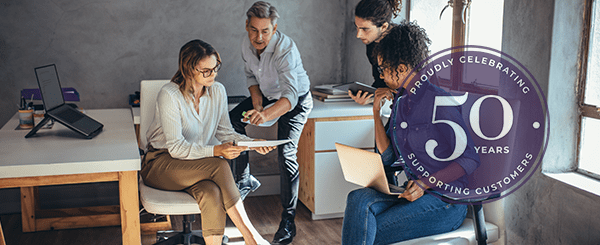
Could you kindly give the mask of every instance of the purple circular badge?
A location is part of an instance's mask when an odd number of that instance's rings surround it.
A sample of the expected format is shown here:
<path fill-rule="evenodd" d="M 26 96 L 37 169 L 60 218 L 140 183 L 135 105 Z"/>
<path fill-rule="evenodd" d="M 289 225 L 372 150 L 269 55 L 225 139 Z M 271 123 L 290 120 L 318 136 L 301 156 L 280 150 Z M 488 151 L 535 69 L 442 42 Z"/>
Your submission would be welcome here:
<path fill-rule="evenodd" d="M 395 103 L 397 113 L 403 113 L 417 107 L 418 116 L 408 115 L 397 116 L 395 123 L 399 130 L 407 130 L 405 138 L 407 151 L 402 152 L 410 179 L 421 179 L 429 188 L 428 191 L 448 202 L 459 203 L 479 204 L 499 199 L 512 193 L 525 183 L 533 174 L 540 164 L 549 138 L 549 117 L 545 97 L 537 81 L 523 65 L 510 56 L 494 49 L 481 46 L 466 46 L 447 49 L 432 55 L 420 64 L 420 69 L 415 69 L 415 75 L 403 81 L 408 84 L 403 97 Z"/>

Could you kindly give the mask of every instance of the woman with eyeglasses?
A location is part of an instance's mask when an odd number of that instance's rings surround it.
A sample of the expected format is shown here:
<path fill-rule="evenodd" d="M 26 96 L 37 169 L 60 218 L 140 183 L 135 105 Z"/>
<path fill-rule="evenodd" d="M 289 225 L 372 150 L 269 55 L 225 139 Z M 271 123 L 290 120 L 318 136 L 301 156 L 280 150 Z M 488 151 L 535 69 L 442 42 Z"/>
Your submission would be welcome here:
<path fill-rule="evenodd" d="M 141 175 L 146 185 L 163 190 L 184 190 L 196 199 L 202 212 L 202 221 L 203 234 L 206 244 L 221 244 L 227 214 L 242 234 L 246 244 L 269 244 L 252 225 L 246 213 L 228 163 L 225 159 L 234 159 L 242 152 L 248 150 L 248 147 L 234 145 L 233 141 L 249 141 L 253 139 L 235 132 L 231 125 L 228 113 L 227 97 L 225 87 L 215 80 L 221 64 L 218 52 L 209 44 L 200 40 L 191 40 L 180 49 L 178 70 L 169 83 L 162 87 L 157 97 L 155 116 L 146 134 L 149 145 L 142 163 Z M 261 147 L 251 149 L 265 155 L 276 147 Z M 223 143 L 211 146 L 210 141 L 214 138 Z"/>
<path fill-rule="evenodd" d="M 467 205 L 449 203 L 437 197 L 440 193 L 426 191 L 429 180 L 426 175 L 410 169 L 407 164 L 415 165 L 415 161 L 426 167 L 429 174 L 440 181 L 456 187 L 464 187 L 467 182 L 467 176 L 479 166 L 479 158 L 474 149 L 473 140 L 467 135 L 467 147 L 463 154 L 454 160 L 446 161 L 435 159 L 427 154 L 424 142 L 432 137 L 441 141 L 436 154 L 447 156 L 451 154 L 452 150 L 448 143 L 454 134 L 442 125 L 431 123 L 435 97 L 450 95 L 428 81 L 412 80 L 415 75 L 413 69 L 428 57 L 430 40 L 424 30 L 415 24 L 405 21 L 391 29 L 375 48 L 374 54 L 377 59 L 381 77 L 389 88 L 379 88 L 375 93 L 373 107 L 376 145 L 381 155 L 383 164 L 387 166 L 402 165 L 409 180 L 405 185 L 405 191 L 399 195 L 387 195 L 370 188 L 357 189 L 348 194 L 343 223 L 342 238 L 342 245 L 357 244 L 388 244 L 451 231 L 457 229 L 464 221 L 467 211 Z M 390 128 L 386 131 L 379 115 L 383 99 L 393 100 Z M 461 112 L 456 106 L 443 110 L 443 117 L 464 126 Z M 415 81 L 419 81 L 418 87 Z"/>

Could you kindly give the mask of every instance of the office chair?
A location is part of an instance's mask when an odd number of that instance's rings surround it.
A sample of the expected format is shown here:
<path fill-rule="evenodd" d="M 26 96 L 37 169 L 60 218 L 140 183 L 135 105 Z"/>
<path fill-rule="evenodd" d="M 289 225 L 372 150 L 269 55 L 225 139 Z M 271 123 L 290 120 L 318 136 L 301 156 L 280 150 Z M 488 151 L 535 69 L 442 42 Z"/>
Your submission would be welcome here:
<path fill-rule="evenodd" d="M 140 176 L 139 183 L 140 201 L 147 212 L 152 214 L 167 215 L 184 215 L 183 220 L 183 231 L 177 234 L 155 244 L 155 245 L 180 244 L 188 245 L 192 243 L 205 244 L 201 231 L 192 231 L 191 227 L 195 219 L 195 214 L 201 214 L 198 204 L 194 198 L 186 192 L 182 191 L 168 191 L 156 189 L 145 185 Z M 147 141 L 145 135 L 154 117 L 156 101 L 157 96 L 163 85 L 167 84 L 171 80 L 142 80 L 140 84 L 140 144 L 141 149 L 146 149 Z M 224 235 L 223 242 L 227 242 L 228 238 Z"/>

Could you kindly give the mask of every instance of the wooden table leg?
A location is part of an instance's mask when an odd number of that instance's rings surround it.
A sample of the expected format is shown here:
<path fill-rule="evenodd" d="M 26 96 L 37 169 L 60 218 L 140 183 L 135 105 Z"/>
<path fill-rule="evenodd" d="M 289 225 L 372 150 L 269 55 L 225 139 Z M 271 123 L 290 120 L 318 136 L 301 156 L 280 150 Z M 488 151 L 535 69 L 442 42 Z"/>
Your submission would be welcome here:
<path fill-rule="evenodd" d="M 20 187 L 21 197 L 21 201 L 22 223 L 22 232 L 36 232 L 36 214 L 37 200 L 36 195 L 37 191 L 37 187 Z"/>
<path fill-rule="evenodd" d="M 1 222 L 0 224 L 0 245 L 6 245 L 3 232 L 2 229 Z"/>
<path fill-rule="evenodd" d="M 141 245 L 141 235 L 139 213 L 139 207 L 137 171 L 125 171 L 123 172 L 119 172 L 119 188 L 121 221 L 123 245 Z"/>

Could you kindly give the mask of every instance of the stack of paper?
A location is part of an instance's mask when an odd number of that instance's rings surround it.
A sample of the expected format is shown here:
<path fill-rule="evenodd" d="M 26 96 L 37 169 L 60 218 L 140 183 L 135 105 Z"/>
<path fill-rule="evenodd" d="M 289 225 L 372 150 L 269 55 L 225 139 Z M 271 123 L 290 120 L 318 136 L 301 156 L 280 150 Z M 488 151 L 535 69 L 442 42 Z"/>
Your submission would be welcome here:
<path fill-rule="evenodd" d="M 342 84 L 327 84 L 325 85 L 318 85 L 314 87 L 313 88 L 311 92 L 314 98 L 324 102 L 334 102 L 349 101 L 353 101 L 348 94 L 348 92 L 346 91 L 333 88 L 333 87 L 341 85 Z"/>

